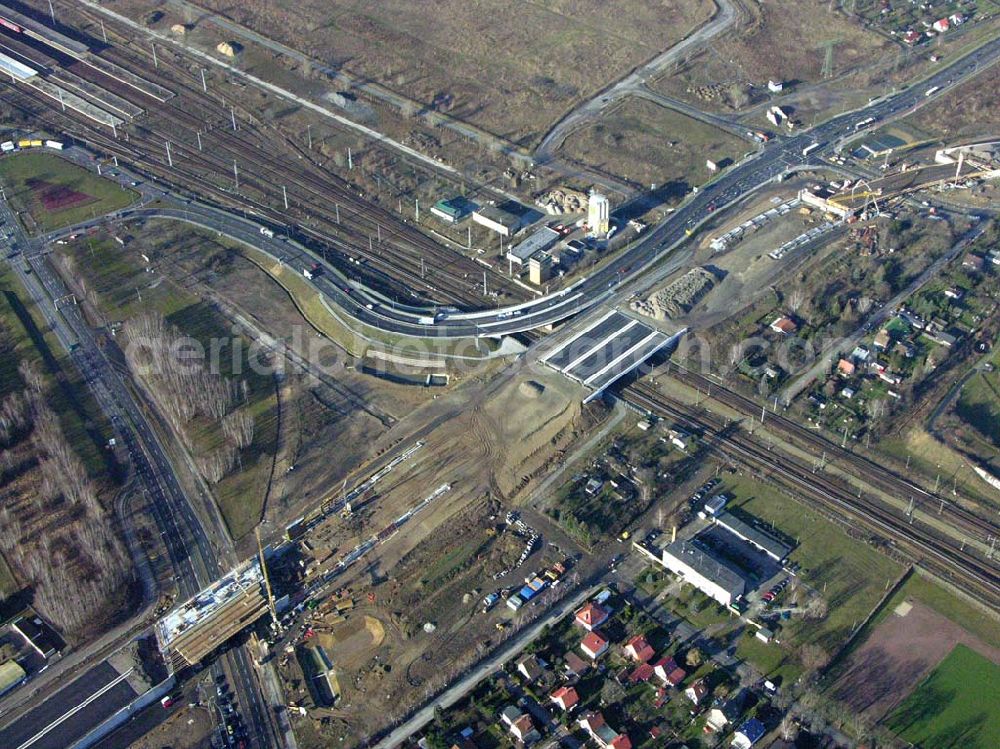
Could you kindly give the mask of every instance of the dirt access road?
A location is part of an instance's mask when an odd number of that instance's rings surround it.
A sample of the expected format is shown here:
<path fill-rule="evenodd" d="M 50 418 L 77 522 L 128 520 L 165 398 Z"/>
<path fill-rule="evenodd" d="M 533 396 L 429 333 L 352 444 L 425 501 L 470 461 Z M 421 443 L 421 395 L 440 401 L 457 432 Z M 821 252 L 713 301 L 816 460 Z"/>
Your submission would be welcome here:
<path fill-rule="evenodd" d="M 684 55 L 697 49 L 733 26 L 740 13 L 732 0 L 717 0 L 718 10 L 711 20 L 685 38 L 645 64 L 637 68 L 609 88 L 583 103 L 557 123 L 544 137 L 535 152 L 535 164 L 545 164 L 555 159 L 555 153 L 570 134 L 591 120 L 600 117 L 607 108 L 624 98 L 644 92 L 646 81 L 661 74 Z"/>

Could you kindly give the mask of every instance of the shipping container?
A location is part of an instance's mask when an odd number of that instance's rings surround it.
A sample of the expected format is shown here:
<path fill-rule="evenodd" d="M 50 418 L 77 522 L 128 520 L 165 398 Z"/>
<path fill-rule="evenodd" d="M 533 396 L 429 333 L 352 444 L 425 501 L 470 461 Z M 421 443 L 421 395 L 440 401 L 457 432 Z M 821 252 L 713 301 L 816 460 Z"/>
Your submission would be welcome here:
<path fill-rule="evenodd" d="M 47 140 L 44 142 L 44 146 L 58 150 L 63 150 L 64 146 L 62 142 L 51 140 Z"/>

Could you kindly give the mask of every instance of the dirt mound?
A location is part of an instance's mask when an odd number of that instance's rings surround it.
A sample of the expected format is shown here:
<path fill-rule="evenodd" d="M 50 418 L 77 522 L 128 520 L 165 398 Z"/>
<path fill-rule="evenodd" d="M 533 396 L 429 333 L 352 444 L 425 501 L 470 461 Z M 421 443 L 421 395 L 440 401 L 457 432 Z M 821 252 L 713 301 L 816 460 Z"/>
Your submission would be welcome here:
<path fill-rule="evenodd" d="M 651 317 L 662 320 L 677 317 L 687 313 L 711 290 L 717 280 L 714 274 L 704 268 L 695 268 L 646 299 L 634 301 L 631 306 L 634 310 Z"/>
<path fill-rule="evenodd" d="M 385 639 L 385 628 L 378 618 L 368 615 L 351 617 L 347 622 L 334 627 L 331 632 L 321 634 L 319 640 L 339 668 L 355 668 L 366 661 Z"/>
<path fill-rule="evenodd" d="M 532 380 L 528 380 L 520 384 L 518 390 L 520 395 L 526 398 L 535 399 L 539 397 L 544 391 L 544 386 L 537 382 Z"/>

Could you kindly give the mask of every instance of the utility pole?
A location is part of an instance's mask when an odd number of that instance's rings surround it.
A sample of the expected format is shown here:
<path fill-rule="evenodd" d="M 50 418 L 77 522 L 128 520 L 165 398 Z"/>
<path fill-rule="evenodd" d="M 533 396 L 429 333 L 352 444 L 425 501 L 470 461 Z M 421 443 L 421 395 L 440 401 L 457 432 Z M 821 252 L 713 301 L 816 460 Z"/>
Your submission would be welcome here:
<path fill-rule="evenodd" d="M 203 151 L 201 138 L 200 131 L 196 131 L 196 135 L 198 146 L 199 151 Z"/>
<path fill-rule="evenodd" d="M 105 26 L 103 19 L 100 19 L 100 23 L 101 27 L 103 41 L 106 46 L 108 42 Z"/>
<path fill-rule="evenodd" d="M 487 280 L 487 276 L 486 271 L 483 271 L 483 294 L 484 296 L 488 296 Z"/>
<path fill-rule="evenodd" d="M 282 185 L 282 189 L 284 206 L 286 212 L 289 208 L 287 196 L 286 186 Z"/>
<path fill-rule="evenodd" d="M 313 150 L 312 149 L 311 123 L 307 127 L 307 136 L 308 146 L 309 150 Z"/>
<path fill-rule="evenodd" d="M 352 152 L 350 147 L 347 148 L 348 158 L 348 166 L 349 170 L 353 170 L 353 167 Z"/>
<path fill-rule="evenodd" d="M 234 170 L 235 188 L 237 190 L 239 189 L 238 170 L 237 163 L 234 159 L 233 166 Z"/>
<path fill-rule="evenodd" d="M 158 68 L 158 62 L 155 45 L 155 41 L 151 43 L 153 59 L 154 61 L 154 67 Z"/>
<path fill-rule="evenodd" d="M 173 166 L 171 154 L 169 141 L 165 141 L 166 154 L 168 161 L 168 165 L 172 168 Z"/>
<path fill-rule="evenodd" d="M 203 92 L 207 93 L 207 84 L 205 74 L 205 69 L 201 68 L 200 72 L 201 76 L 201 79 L 203 87 Z"/>
<path fill-rule="evenodd" d="M 422 257 L 420 258 L 421 272 L 421 279 L 425 279 L 425 265 L 424 258 Z"/>
<path fill-rule="evenodd" d="M 336 218 L 336 222 L 339 226 L 341 222 L 340 215 L 339 204 L 335 203 Z"/>
<path fill-rule="evenodd" d="M 48 2 L 52 24 L 55 25 L 56 21 L 55 16 L 52 0 L 48 0 Z"/>
<path fill-rule="evenodd" d="M 763 425 L 766 409 L 766 405 L 762 405 L 762 409 L 761 414 L 760 421 Z"/>
<path fill-rule="evenodd" d="M 419 223 L 419 199 L 415 197 L 415 221 Z"/>
<path fill-rule="evenodd" d="M 65 112 L 66 107 L 64 102 L 62 88 L 58 89 L 59 95 L 59 99 L 61 106 L 62 111 Z"/>
<path fill-rule="evenodd" d="M 117 131 L 113 115 L 109 115 L 109 118 L 111 126 L 113 130 L 113 134 L 116 140 L 117 138 Z"/>
<path fill-rule="evenodd" d="M 467 249 L 471 250 L 471 226 L 468 227 Z"/>
<path fill-rule="evenodd" d="M 236 129 L 237 131 L 237 125 L 235 117 L 235 110 L 233 106 L 231 106 L 231 115 L 232 127 L 235 133 Z"/>
<path fill-rule="evenodd" d="M 381 238 L 381 233 L 380 224 L 376 224 L 377 232 L 377 240 L 380 245 L 382 241 Z"/>

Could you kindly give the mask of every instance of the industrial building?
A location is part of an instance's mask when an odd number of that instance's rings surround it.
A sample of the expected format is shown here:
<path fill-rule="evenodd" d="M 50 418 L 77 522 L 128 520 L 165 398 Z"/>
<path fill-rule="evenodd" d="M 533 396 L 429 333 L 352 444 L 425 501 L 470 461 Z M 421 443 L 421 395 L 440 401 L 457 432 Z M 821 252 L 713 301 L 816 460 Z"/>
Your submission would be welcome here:
<path fill-rule="evenodd" d="M 784 561 L 793 548 L 766 531 L 753 526 L 729 512 L 723 512 L 715 517 L 715 522 L 730 533 L 745 541 L 760 551 L 765 553 L 775 561 L 780 563 Z"/>
<path fill-rule="evenodd" d="M 521 217 L 501 207 L 493 205 L 488 205 L 473 212 L 472 217 L 473 222 L 487 228 L 505 238 L 511 237 L 521 226 Z"/>
<path fill-rule="evenodd" d="M 60 653 L 63 646 L 61 638 L 47 623 L 29 609 L 11 622 L 11 626 L 37 654 L 46 660 Z"/>
<path fill-rule="evenodd" d="M 610 227 L 609 221 L 610 217 L 610 208 L 608 198 L 602 194 L 592 190 L 589 195 L 588 206 L 588 225 L 591 233 L 597 237 L 604 237 L 608 234 Z"/>
<path fill-rule="evenodd" d="M 432 214 L 448 223 L 458 223 L 468 215 L 478 208 L 476 204 L 463 197 L 459 196 L 453 198 L 440 200 L 432 206 L 430 210 Z"/>
<path fill-rule="evenodd" d="M 541 252 L 530 257 L 528 262 L 529 278 L 530 283 L 539 286 L 549 281 L 552 274 L 553 256 L 547 252 Z"/>
<path fill-rule="evenodd" d="M 663 549 L 661 560 L 663 566 L 675 573 L 713 599 L 726 606 L 730 605 L 745 593 L 748 586 L 743 571 L 694 541 L 679 540 L 672 543 Z"/>
<path fill-rule="evenodd" d="M 560 239 L 560 234 L 551 228 L 542 226 L 537 230 L 507 252 L 508 259 L 515 264 L 522 265 L 537 253 L 544 252 L 552 247 Z"/>
<path fill-rule="evenodd" d="M 196 664 L 229 638 L 255 622 L 269 612 L 264 578 L 258 558 L 254 557 L 241 565 L 185 602 L 158 621 L 155 627 L 156 637 L 164 659 L 177 668 Z"/>

